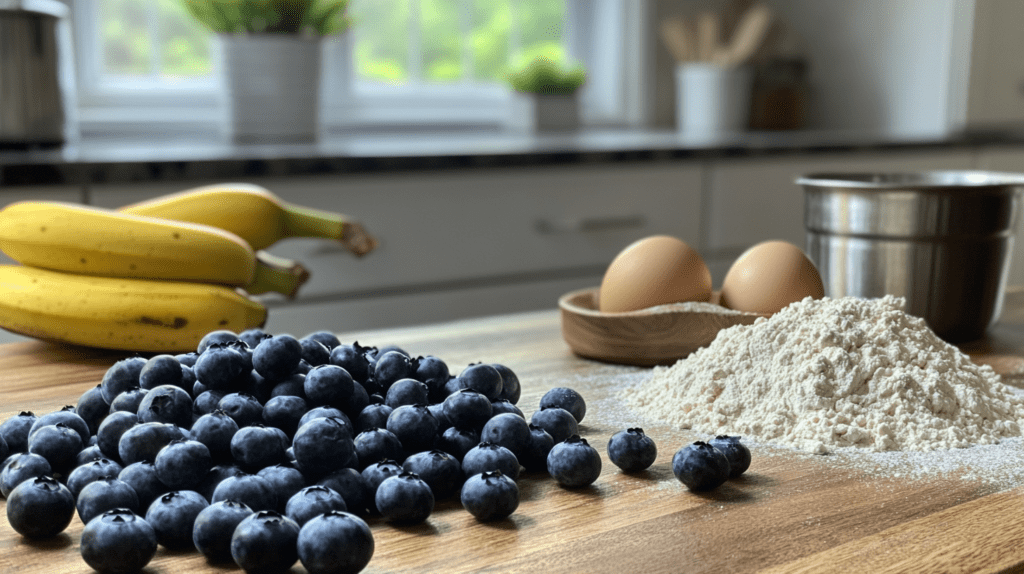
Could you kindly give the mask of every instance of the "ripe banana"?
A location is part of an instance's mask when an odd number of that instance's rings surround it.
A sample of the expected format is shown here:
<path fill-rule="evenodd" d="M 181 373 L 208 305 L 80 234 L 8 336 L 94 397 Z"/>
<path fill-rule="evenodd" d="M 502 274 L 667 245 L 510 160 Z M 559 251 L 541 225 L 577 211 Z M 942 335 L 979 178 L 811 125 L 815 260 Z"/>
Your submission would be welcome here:
<path fill-rule="evenodd" d="M 243 238 L 256 250 L 265 249 L 279 240 L 290 237 L 315 237 L 339 240 L 349 251 L 360 257 L 376 247 L 377 241 L 367 233 L 361 224 L 341 214 L 286 203 L 262 186 L 242 183 L 227 183 L 199 187 L 123 207 L 118 210 L 129 214 L 152 216 L 213 226 L 229 231 Z"/>
<path fill-rule="evenodd" d="M 301 283 L 298 277 L 288 277 L 260 262 L 250 246 L 236 235 L 214 227 L 129 214 L 70 203 L 38 201 L 25 201 L 12 204 L 0 211 L 0 250 L 21 264 L 66 272 L 101 276 L 205 282 L 247 287 L 257 281 L 264 290 L 282 289 L 285 294 L 293 294 Z"/>
<path fill-rule="evenodd" d="M 203 336 L 212 330 L 225 329 L 237 332 L 264 325 L 267 314 L 266 307 L 225 286 L 182 282 L 85 276 L 16 265 L 0 265 L 0 327 L 13 332 L 33 337 L 95 347 L 128 351 L 174 353 L 194 350 Z"/>

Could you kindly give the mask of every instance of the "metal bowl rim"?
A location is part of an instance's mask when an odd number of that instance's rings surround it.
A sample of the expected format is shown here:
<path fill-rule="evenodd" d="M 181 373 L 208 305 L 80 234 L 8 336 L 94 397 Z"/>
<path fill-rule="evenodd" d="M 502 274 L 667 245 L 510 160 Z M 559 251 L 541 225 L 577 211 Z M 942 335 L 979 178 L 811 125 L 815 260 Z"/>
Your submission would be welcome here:
<path fill-rule="evenodd" d="M 1010 187 L 1024 187 L 1024 174 L 1017 173 L 977 170 L 935 170 L 929 171 L 876 173 L 866 172 L 830 172 L 814 173 L 797 177 L 796 183 L 807 187 L 861 190 L 902 190 L 907 191 L 944 190 L 968 188 L 973 189 L 990 189 Z"/>

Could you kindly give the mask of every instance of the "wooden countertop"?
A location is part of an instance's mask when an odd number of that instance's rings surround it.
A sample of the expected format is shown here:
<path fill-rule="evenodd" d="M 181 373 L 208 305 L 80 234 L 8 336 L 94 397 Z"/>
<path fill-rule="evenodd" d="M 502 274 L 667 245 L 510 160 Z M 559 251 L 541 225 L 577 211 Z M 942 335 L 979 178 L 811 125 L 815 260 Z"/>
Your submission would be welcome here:
<path fill-rule="evenodd" d="M 612 434 L 638 422 L 617 399 L 618 392 L 644 379 L 647 370 L 603 364 L 574 357 L 561 338 L 556 310 L 420 327 L 343 334 L 341 338 L 367 344 L 397 344 L 416 354 L 440 356 L 456 371 L 474 361 L 501 362 L 516 370 L 524 386 L 519 406 L 529 418 L 544 392 L 555 386 L 572 386 L 585 396 L 589 409 L 580 431 L 602 454 L 605 466 L 596 484 L 580 490 L 565 490 L 545 475 L 527 474 L 520 478 L 521 506 L 509 519 L 494 524 L 479 524 L 453 500 L 442 501 L 425 524 L 398 528 L 371 517 L 377 550 L 366 572 L 755 572 L 811 572 L 1024 571 L 1024 489 L 947 476 L 881 476 L 824 457 L 759 446 L 753 449 L 753 462 L 746 475 L 704 495 L 690 493 L 671 473 L 671 457 L 678 448 L 705 436 L 647 423 L 642 426 L 660 447 L 655 465 L 639 475 L 624 475 L 606 459 L 605 445 Z M 23 409 L 43 414 L 75 402 L 121 354 L 31 342 L 0 346 L 0 421 Z M 0 572 L 92 572 L 80 558 L 78 546 L 82 525 L 76 515 L 69 529 L 53 540 L 34 542 L 21 538 L 0 518 Z M 964 347 L 976 361 L 993 365 L 1011 384 L 1024 382 L 1024 290 L 1009 293 L 1006 313 L 987 339 Z M 197 553 L 172 553 L 161 548 L 146 570 L 149 574 L 238 571 L 232 566 L 211 566 Z M 298 563 L 292 572 L 305 572 Z"/>

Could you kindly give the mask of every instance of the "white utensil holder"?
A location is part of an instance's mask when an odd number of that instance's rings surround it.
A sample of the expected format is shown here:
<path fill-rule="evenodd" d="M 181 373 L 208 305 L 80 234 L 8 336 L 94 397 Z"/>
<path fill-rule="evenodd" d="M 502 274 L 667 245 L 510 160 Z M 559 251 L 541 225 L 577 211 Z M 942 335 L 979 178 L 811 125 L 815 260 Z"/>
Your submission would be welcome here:
<path fill-rule="evenodd" d="M 706 63 L 687 63 L 678 65 L 676 69 L 677 105 L 677 127 L 683 134 L 703 136 L 746 131 L 749 120 L 753 71 L 749 66 L 729 67 Z"/>

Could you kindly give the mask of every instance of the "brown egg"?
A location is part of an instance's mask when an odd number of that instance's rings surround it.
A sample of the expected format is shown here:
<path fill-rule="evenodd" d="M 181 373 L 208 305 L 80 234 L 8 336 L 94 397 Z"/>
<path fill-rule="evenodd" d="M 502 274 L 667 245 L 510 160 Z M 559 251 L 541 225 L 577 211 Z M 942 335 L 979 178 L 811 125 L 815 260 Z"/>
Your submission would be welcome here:
<path fill-rule="evenodd" d="M 814 264 L 799 247 L 784 241 L 766 241 L 751 247 L 734 262 L 723 281 L 720 302 L 723 306 L 741 311 L 772 314 L 792 303 L 807 297 L 820 298 L 824 296 L 823 284 L 819 273 Z"/>
<path fill-rule="evenodd" d="M 681 240 L 670 236 L 652 236 L 634 242 L 621 251 L 610 264 L 603 278 L 599 294 L 599 309 L 603 312 L 621 312 L 637 310 L 663 304 L 690 301 L 708 301 L 711 293 L 711 273 L 698 252 Z"/>

